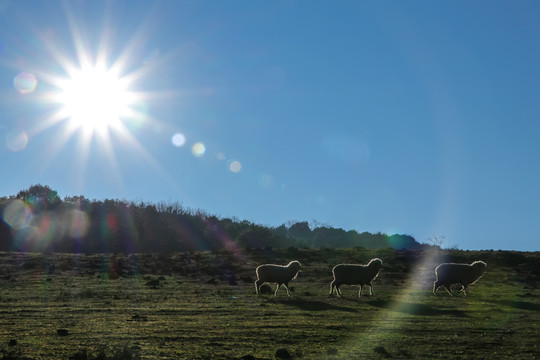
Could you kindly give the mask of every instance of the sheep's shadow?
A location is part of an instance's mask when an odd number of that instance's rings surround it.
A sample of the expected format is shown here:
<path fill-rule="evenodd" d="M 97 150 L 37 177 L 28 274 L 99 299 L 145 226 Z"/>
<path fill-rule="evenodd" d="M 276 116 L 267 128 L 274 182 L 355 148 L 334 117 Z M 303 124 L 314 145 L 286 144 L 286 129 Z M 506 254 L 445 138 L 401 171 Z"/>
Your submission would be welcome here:
<path fill-rule="evenodd" d="M 322 301 L 311 300 L 301 299 L 291 299 L 281 304 L 297 307 L 302 310 L 309 311 L 323 311 L 332 310 L 350 312 L 357 312 L 357 309 L 349 307 L 343 306 L 335 305 Z"/>
<path fill-rule="evenodd" d="M 394 300 L 387 300 L 378 299 L 367 302 L 371 305 L 376 307 L 383 308 L 388 310 L 400 312 L 405 314 L 414 315 L 435 316 L 448 315 L 458 317 L 468 317 L 467 313 L 461 310 L 447 309 L 437 309 L 424 304 L 406 302 Z"/>
<path fill-rule="evenodd" d="M 513 308 L 519 310 L 540 311 L 540 304 L 524 301 L 499 300 L 490 299 L 484 301 L 494 304 L 508 307 Z"/>

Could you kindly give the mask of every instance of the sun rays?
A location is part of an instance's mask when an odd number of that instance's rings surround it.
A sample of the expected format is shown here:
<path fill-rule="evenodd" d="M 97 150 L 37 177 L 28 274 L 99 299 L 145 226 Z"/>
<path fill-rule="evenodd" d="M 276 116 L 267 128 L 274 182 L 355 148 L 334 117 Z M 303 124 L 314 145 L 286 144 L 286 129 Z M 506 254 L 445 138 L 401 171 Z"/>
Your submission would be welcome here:
<path fill-rule="evenodd" d="M 91 29 L 79 11 L 65 3 L 56 25 L 43 27 L 32 23 L 26 38 L 13 35 L 13 53 L 20 56 L 2 59 L 3 63 L 13 68 L 14 107 L 24 118 L 7 131 L 5 143 L 11 152 L 36 152 L 34 172 L 41 175 L 63 173 L 63 179 L 80 191 L 94 185 L 125 197 L 130 186 L 130 177 L 139 171 L 168 188 L 175 194 L 190 197 L 177 175 L 187 155 L 196 158 L 199 164 L 209 164 L 229 174 L 246 173 L 247 165 L 234 157 L 225 156 L 221 145 L 197 125 L 201 116 L 191 114 L 188 102 L 190 98 L 205 99 L 213 94 L 199 89 L 170 76 L 177 71 L 178 58 L 191 56 L 184 47 L 160 49 L 161 43 L 151 36 L 157 25 L 151 15 L 139 18 L 131 32 L 125 32 L 112 18 L 113 8 L 103 8 L 102 21 Z M 162 161 L 173 156 L 181 157 L 178 164 L 172 167 L 174 160 Z M 30 40 L 37 47 L 25 48 L 24 44 Z M 197 176 L 196 169 L 189 174 Z"/>
<path fill-rule="evenodd" d="M 174 180 L 143 145 L 140 138 L 149 129 L 163 127 L 163 123 L 149 114 L 150 103 L 159 98 L 177 96 L 175 92 L 167 91 L 156 92 L 146 90 L 163 63 L 163 59 L 155 59 L 151 62 L 146 61 L 147 29 L 144 24 L 126 39 L 116 34 L 114 24 L 105 21 L 98 30 L 84 28 L 67 6 L 63 9 L 70 36 L 65 38 L 35 28 L 33 33 L 41 48 L 46 49 L 46 55 L 36 56 L 24 66 L 24 71 L 15 76 L 13 84 L 21 99 L 39 113 L 31 124 L 26 124 L 23 136 L 14 137 L 12 151 L 25 147 L 29 140 L 40 138 L 45 141 L 38 168 L 45 172 L 68 151 L 73 165 L 77 183 L 83 188 L 88 178 L 88 171 L 92 158 L 99 158 L 99 162 L 109 178 L 121 188 L 125 184 L 119 162 L 123 152 L 144 162 L 152 172 L 174 184 Z M 13 68 L 20 68 L 20 64 L 12 63 Z"/>
<path fill-rule="evenodd" d="M 146 113 L 136 110 L 151 96 L 141 91 L 133 90 L 134 82 L 144 76 L 143 65 L 131 72 L 126 74 L 128 65 L 122 60 L 127 56 L 122 53 L 116 61 L 109 61 L 106 50 L 100 49 L 97 54 L 93 54 L 77 40 L 77 62 L 71 61 L 56 50 L 53 53 L 66 75 L 49 75 L 43 77 L 54 87 L 43 95 L 43 100 L 57 106 L 58 110 L 48 119 L 47 124 L 51 125 L 62 122 L 66 127 L 65 137 L 78 133 L 84 138 L 99 137 L 103 140 L 107 139 L 110 133 L 122 134 L 129 131 L 126 125 L 132 122 L 142 122 L 151 120 Z"/>
<path fill-rule="evenodd" d="M 84 132 L 101 133 L 110 128 L 118 128 L 118 123 L 125 117 L 130 115 L 132 111 L 130 106 L 135 100 L 133 95 L 128 91 L 126 81 L 102 66 L 81 69 L 69 75 L 69 79 L 60 81 L 60 90 L 56 98 L 61 105 L 62 117 L 69 119 L 73 126 L 80 129 Z"/>

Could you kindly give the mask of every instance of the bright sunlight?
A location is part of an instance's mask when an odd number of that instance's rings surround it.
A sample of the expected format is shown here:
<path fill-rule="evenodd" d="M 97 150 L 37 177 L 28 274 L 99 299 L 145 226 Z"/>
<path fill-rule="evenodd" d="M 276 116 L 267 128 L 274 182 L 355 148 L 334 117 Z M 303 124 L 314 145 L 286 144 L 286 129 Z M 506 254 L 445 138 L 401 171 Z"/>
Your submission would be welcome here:
<path fill-rule="evenodd" d="M 103 131 L 110 127 L 117 127 L 122 117 L 130 115 L 130 105 L 134 100 L 127 88 L 127 82 L 112 71 L 101 67 L 85 67 L 80 70 L 72 71 L 67 79 L 59 83 L 60 91 L 57 99 L 62 106 L 61 114 L 71 121 L 72 125 L 86 132 Z"/>

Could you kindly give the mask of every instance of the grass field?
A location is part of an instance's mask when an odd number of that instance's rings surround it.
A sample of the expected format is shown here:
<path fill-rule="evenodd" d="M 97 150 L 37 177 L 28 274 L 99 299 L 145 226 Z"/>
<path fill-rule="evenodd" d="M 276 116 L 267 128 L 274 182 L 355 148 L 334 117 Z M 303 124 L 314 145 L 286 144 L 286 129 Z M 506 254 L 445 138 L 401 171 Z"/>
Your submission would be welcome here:
<path fill-rule="evenodd" d="M 431 251 L 427 252 L 355 249 L 344 250 L 331 249 L 239 250 L 235 252 L 207 253 L 142 254 L 135 256 L 96 254 L 89 255 L 0 253 L 0 359 L 272 359 L 280 356 L 305 359 L 377 359 L 381 358 L 414 359 L 531 359 L 540 358 L 540 280 L 540 253 L 484 251 Z M 342 262 L 366 262 L 373 257 L 380 257 L 385 264 L 374 284 L 374 296 L 357 298 L 358 287 L 342 286 L 343 299 L 328 295 L 332 266 Z M 437 263 L 448 261 L 468 262 L 483 260 L 489 263 L 484 277 L 470 288 L 467 296 L 450 296 L 442 289 L 436 296 L 432 295 L 433 270 Z M 284 264 L 296 258 L 303 264 L 303 272 L 291 283 L 294 289 L 293 296 L 288 298 L 283 288 L 276 298 L 271 294 L 255 296 L 254 285 L 256 265 L 268 262 Z"/>

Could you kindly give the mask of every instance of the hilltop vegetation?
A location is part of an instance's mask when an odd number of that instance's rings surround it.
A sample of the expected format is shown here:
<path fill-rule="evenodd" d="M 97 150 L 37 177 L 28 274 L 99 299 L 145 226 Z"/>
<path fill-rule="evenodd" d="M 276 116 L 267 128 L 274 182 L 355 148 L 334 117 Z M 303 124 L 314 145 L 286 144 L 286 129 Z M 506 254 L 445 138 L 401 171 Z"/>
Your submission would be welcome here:
<path fill-rule="evenodd" d="M 90 200 L 81 195 L 61 198 L 56 191 L 47 186 L 33 184 L 29 189 L 21 191 L 16 195 L 0 198 L 0 214 L 3 220 L 0 224 L 0 251 L 31 251 L 81 253 L 147 253 L 228 249 L 237 247 L 246 248 L 284 247 L 315 248 L 325 247 L 334 248 L 362 247 L 367 248 L 421 249 L 428 247 L 417 242 L 412 236 L 396 234 L 391 235 L 339 229 L 321 225 L 311 226 L 307 221 L 293 222 L 276 227 L 269 227 L 237 219 L 221 218 L 203 211 L 185 208 L 178 202 L 152 204 L 117 200 Z"/>

